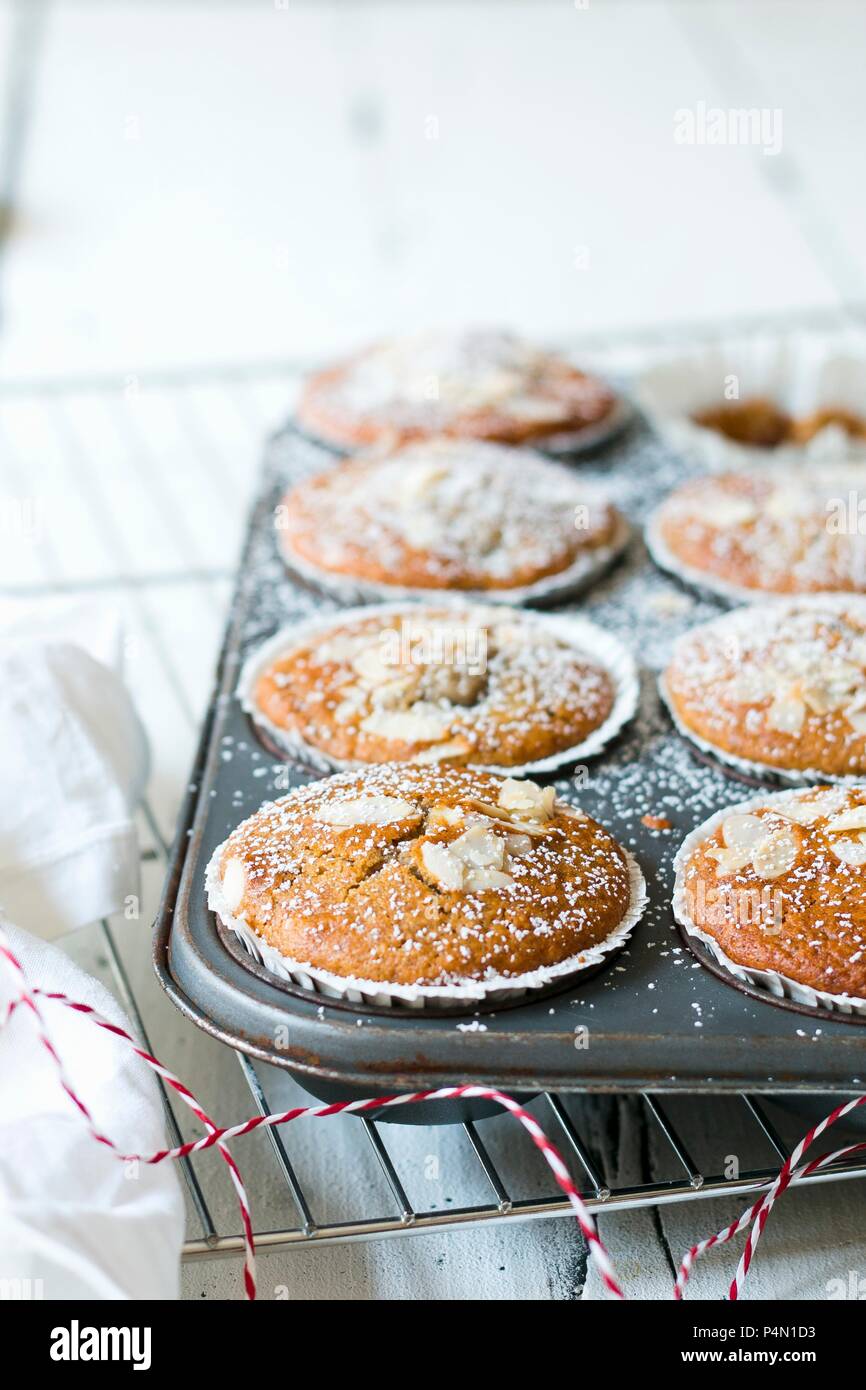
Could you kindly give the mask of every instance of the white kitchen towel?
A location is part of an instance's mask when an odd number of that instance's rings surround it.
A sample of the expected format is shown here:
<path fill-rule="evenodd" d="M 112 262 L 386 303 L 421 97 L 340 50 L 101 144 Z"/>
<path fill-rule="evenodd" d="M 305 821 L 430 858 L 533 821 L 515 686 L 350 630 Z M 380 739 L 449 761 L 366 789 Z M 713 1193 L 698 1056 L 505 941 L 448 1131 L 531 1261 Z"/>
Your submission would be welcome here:
<path fill-rule="evenodd" d="M 123 1162 L 92 1138 L 84 1120 L 60 1085 L 53 1061 L 41 1045 L 31 1013 L 19 1005 L 0 1033 L 0 1298 L 91 1299 L 170 1299 L 178 1297 L 180 1249 L 184 1226 L 183 1200 L 173 1163 L 151 1166 Z M 41 1001 L 47 1029 L 75 1089 L 90 1110 L 97 1127 L 125 1151 L 145 1154 L 165 1146 L 163 1111 L 153 1075 L 125 1043 L 59 1003 Z M 131 1026 L 107 990 L 83 973 L 58 949 L 3 921 L 2 925 L 32 987 L 61 992 L 90 1005 L 131 1033 Z M 15 990 L 15 978 L 0 957 L 0 1021 Z"/>
<path fill-rule="evenodd" d="M 147 779 L 148 759 L 145 734 L 119 674 L 122 646 L 119 622 L 105 605 L 68 603 L 35 606 L 8 602 L 0 606 L 0 766 L 3 770 L 3 790 L 0 796 L 0 905 L 11 919 L 48 939 L 123 908 L 126 898 L 138 893 L 138 844 L 132 815 Z"/>

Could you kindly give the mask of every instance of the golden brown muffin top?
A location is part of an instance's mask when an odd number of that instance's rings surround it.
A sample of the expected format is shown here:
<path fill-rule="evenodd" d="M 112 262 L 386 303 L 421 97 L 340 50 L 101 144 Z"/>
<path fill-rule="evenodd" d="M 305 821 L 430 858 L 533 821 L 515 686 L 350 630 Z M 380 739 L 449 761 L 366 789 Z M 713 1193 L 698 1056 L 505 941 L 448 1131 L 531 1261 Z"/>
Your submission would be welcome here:
<path fill-rule="evenodd" d="M 383 455 L 356 459 L 296 484 L 278 510 L 278 526 L 290 564 L 294 556 L 320 570 L 378 583 L 422 589 L 496 590 L 518 588 L 568 569 L 574 562 L 613 541 L 620 525 L 614 508 L 566 468 L 531 453 L 491 444 L 443 440 L 407 445 Z"/>
<path fill-rule="evenodd" d="M 218 868 L 225 908 L 290 959 L 340 976 L 398 984 L 443 984 L 516 976 L 567 960 L 612 934 L 630 906 L 630 873 L 626 858 L 612 836 L 593 820 L 556 801 L 553 789 L 456 768 L 418 768 L 389 764 L 316 782 L 264 807 L 235 830 L 222 848 Z"/>
<path fill-rule="evenodd" d="M 654 523 L 667 547 L 680 562 L 707 575 L 750 590 L 783 593 L 834 591 L 866 591 L 866 536 L 858 531 L 851 500 L 866 487 L 866 470 L 855 464 L 829 464 L 816 468 L 771 468 L 750 472 L 730 472 L 692 480 L 672 493 L 655 513 Z"/>
<path fill-rule="evenodd" d="M 377 762 L 400 761 L 471 763 L 505 767 L 521 765 L 575 746 L 605 721 L 614 704 L 614 687 L 609 673 L 555 633 L 545 619 L 518 611 L 486 606 L 435 608 L 414 604 L 392 612 L 373 609 L 291 646 L 263 669 L 255 683 L 254 708 L 279 729 L 299 734 L 303 741 L 339 761 Z"/>
<path fill-rule="evenodd" d="M 678 641 L 666 678 L 667 694 L 681 722 L 704 740 L 734 755 L 788 769 L 811 769 L 838 776 L 866 773 L 866 603 L 854 596 L 836 604 L 832 599 L 767 605 L 737 611 L 691 631 Z"/>
<path fill-rule="evenodd" d="M 775 970 L 800 983 L 834 994 L 866 997 L 866 788 L 813 788 L 772 798 L 745 811 L 734 807 L 691 855 L 684 869 L 684 884 L 690 917 L 699 928 L 717 940 L 730 960 L 746 967 Z"/>
<path fill-rule="evenodd" d="M 576 431 L 599 422 L 611 411 L 616 399 L 604 383 L 582 372 L 562 358 L 529 345 L 514 334 L 498 330 L 472 330 L 460 332 L 432 332 L 376 345 L 308 379 L 296 413 L 302 426 L 326 440 L 352 448 L 379 442 L 427 438 L 436 434 L 517 443 Z"/>

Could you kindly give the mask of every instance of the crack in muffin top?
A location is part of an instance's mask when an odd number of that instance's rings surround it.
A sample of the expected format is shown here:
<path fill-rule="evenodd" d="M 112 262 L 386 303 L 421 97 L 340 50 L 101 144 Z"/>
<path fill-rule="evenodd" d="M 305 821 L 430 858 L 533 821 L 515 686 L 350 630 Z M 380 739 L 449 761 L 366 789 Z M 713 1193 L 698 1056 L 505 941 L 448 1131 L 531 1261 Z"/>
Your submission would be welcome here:
<path fill-rule="evenodd" d="M 408 445 L 375 457 L 359 457 L 299 483 L 285 497 L 277 512 L 277 527 L 287 555 L 328 573 L 386 584 L 423 589 L 493 590 L 518 588 L 561 573 L 583 556 L 590 562 L 594 552 L 614 542 L 622 522 L 610 503 L 566 468 L 532 453 L 491 444 L 440 440 Z"/>
<path fill-rule="evenodd" d="M 630 872 L 625 855 L 611 835 L 594 820 L 556 801 L 553 789 L 458 768 L 421 768 L 386 764 L 312 783 L 265 807 L 235 829 L 221 850 L 218 871 L 224 907 L 289 959 L 345 977 L 402 985 L 438 985 L 516 976 L 568 960 L 611 935 L 630 906 Z"/>

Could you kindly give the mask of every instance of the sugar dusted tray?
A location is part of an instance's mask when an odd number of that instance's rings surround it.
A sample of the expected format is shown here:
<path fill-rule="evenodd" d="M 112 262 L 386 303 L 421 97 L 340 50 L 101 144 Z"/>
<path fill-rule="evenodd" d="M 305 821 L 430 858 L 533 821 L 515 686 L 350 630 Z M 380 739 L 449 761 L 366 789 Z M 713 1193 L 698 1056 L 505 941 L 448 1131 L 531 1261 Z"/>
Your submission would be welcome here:
<path fill-rule="evenodd" d="M 860 1090 L 866 1077 L 866 1032 L 854 1022 L 766 1002 L 755 990 L 722 979 L 717 963 L 681 938 L 670 909 L 674 855 L 685 835 L 714 812 L 749 795 L 741 779 L 705 760 L 676 733 L 658 697 L 656 681 L 674 639 L 689 626 L 723 611 L 714 602 L 691 593 L 653 567 L 639 533 L 654 504 L 693 470 L 639 420 L 607 449 L 573 464 L 589 481 L 601 483 L 634 524 L 635 535 L 622 561 L 580 600 L 556 611 L 579 611 L 627 643 L 643 667 L 639 716 L 598 758 L 551 776 L 559 792 L 605 824 L 636 857 L 649 884 L 650 906 L 625 950 L 596 974 L 559 992 L 509 1007 L 431 1017 L 334 1003 L 268 973 L 218 924 L 205 905 L 204 872 L 211 853 L 233 827 L 266 800 L 320 773 L 280 760 L 259 739 L 235 694 L 239 670 L 252 649 L 284 625 L 339 611 L 336 604 L 289 578 L 275 544 L 272 512 L 286 483 L 327 464 L 331 455 L 288 428 L 270 443 L 211 705 L 181 819 L 154 942 L 156 971 L 169 996 L 200 1026 L 231 1045 L 293 1071 L 310 1091 L 334 1097 L 414 1089 L 470 1079 L 525 1093 L 539 1089 L 809 1092 Z"/>

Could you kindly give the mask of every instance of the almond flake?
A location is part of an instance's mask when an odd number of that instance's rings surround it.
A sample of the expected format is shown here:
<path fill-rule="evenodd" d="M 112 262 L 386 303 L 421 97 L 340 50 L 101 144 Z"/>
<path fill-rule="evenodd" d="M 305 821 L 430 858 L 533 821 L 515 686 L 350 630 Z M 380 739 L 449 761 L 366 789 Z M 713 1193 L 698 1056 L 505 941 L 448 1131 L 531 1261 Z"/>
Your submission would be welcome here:
<path fill-rule="evenodd" d="M 744 814 L 735 814 L 726 818 L 722 825 L 722 832 L 724 840 L 726 846 L 732 849 L 748 849 L 750 853 L 753 847 L 767 835 L 767 828 L 762 820 L 754 815 Z"/>
<path fill-rule="evenodd" d="M 446 711 L 438 710 L 431 706 L 425 707 L 419 703 L 412 710 L 391 712 L 381 710 L 372 712 L 360 723 L 364 731 L 390 739 L 409 743 L 439 741 L 448 733 L 453 716 Z"/>
<path fill-rule="evenodd" d="M 861 836 L 856 839 L 836 839 L 832 845 L 832 852 L 840 862 L 854 867 L 858 867 L 866 864 L 866 836 Z"/>
<path fill-rule="evenodd" d="M 553 787 L 542 788 L 535 783 L 508 778 L 503 784 L 498 799 L 498 806 L 508 812 L 514 811 L 523 812 L 526 818 L 543 821 L 552 818 L 556 794 Z"/>
<path fill-rule="evenodd" d="M 240 906 L 246 890 L 246 869 L 242 860 L 233 857 L 226 862 L 222 875 L 222 892 L 227 907 L 230 911 L 234 911 Z"/>
<path fill-rule="evenodd" d="M 826 815 L 832 815 L 844 802 L 847 794 L 841 789 L 830 789 L 810 799 L 800 796 L 793 796 L 789 799 L 773 803 L 772 809 L 789 820 L 801 825 L 809 825 Z"/>
<path fill-rule="evenodd" d="M 472 746 L 466 739 L 459 735 L 447 742 L 434 745 L 423 750 L 414 756 L 410 761 L 415 764 L 426 765 L 452 758 L 464 756 L 472 751 Z"/>
<path fill-rule="evenodd" d="M 791 734 L 796 734 L 801 731 L 806 715 L 806 706 L 802 698 L 790 694 L 776 697 L 766 716 L 766 723 L 773 729 L 779 732 Z"/>
<path fill-rule="evenodd" d="M 506 846 L 504 838 L 478 824 L 467 830 L 449 845 L 449 851 L 464 863 L 474 868 L 494 867 L 499 869 L 503 866 Z"/>
<path fill-rule="evenodd" d="M 332 801 L 319 808 L 314 814 L 317 821 L 344 827 L 359 825 L 382 825 L 395 823 L 411 818 L 419 817 L 421 813 L 416 806 L 402 798 L 382 795 L 360 797 L 344 801 Z"/>
<path fill-rule="evenodd" d="M 420 852 L 421 860 L 424 868 L 436 885 L 447 891 L 458 891 L 463 888 L 465 872 L 463 863 L 444 845 L 434 841 L 428 841 L 422 845 Z"/>
<path fill-rule="evenodd" d="M 467 891 L 484 891 L 490 889 L 504 888 L 512 885 L 514 881 L 510 875 L 498 869 L 491 867 L 472 869 L 466 876 L 464 886 Z"/>
<path fill-rule="evenodd" d="M 758 514 L 755 504 L 747 498 L 736 497 L 718 490 L 705 498 L 705 506 L 701 506 L 701 515 L 713 528 L 718 529 L 740 526 L 756 519 Z"/>
<path fill-rule="evenodd" d="M 799 848 L 798 842 L 794 832 L 787 829 L 780 829 L 769 834 L 754 850 L 752 856 L 752 863 L 755 871 L 761 879 L 772 880 L 788 872 L 795 864 Z"/>
<path fill-rule="evenodd" d="M 716 877 L 735 873 L 744 868 L 751 860 L 752 851 L 749 847 L 736 849 L 727 849 L 719 847 L 706 850 L 708 857 L 717 861 Z"/>
<path fill-rule="evenodd" d="M 462 824 L 464 820 L 464 813 L 459 807 L 437 806 L 430 811 L 428 818 L 428 825 L 432 826 L 439 825 L 447 825 L 451 826 Z"/>
<path fill-rule="evenodd" d="M 826 829 L 828 833 L 837 833 L 841 831 L 856 830 L 866 830 L 866 803 L 851 808 L 834 816 L 827 824 Z"/>

